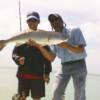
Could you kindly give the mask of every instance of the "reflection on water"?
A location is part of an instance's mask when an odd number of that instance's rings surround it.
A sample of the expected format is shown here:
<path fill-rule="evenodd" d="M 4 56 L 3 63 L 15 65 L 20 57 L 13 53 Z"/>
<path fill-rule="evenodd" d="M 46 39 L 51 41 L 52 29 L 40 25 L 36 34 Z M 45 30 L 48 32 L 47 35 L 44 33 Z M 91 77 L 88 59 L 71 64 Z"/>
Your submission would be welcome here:
<path fill-rule="evenodd" d="M 0 67 L 0 100 L 11 100 L 12 95 L 14 95 L 17 91 L 17 80 L 16 75 L 17 67 L 12 67 L 14 68 L 10 67 Z M 87 100 L 97 100 L 97 98 L 100 98 L 100 76 L 98 75 L 88 75 L 87 80 L 86 95 L 87 93 Z M 55 72 L 52 72 L 51 76 L 51 80 L 49 84 L 46 84 L 46 97 L 41 100 L 51 100 L 52 96 L 52 86 L 54 78 Z M 73 86 L 72 80 L 71 80 L 66 91 L 66 100 L 73 100 L 74 91 Z M 28 100 L 31 100 L 29 97 Z"/>

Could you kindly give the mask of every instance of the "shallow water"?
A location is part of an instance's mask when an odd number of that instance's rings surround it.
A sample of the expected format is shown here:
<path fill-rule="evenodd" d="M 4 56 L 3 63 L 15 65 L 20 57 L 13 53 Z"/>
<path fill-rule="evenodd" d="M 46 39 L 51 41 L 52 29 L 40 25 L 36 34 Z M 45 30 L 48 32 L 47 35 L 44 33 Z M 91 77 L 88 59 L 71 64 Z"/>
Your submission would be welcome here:
<path fill-rule="evenodd" d="M 17 91 L 17 83 L 16 72 L 17 68 L 15 67 L 11 68 L 13 67 L 0 67 L 0 100 L 11 100 L 12 95 L 14 95 Z M 96 75 L 88 75 L 87 79 L 86 94 L 87 100 L 99 100 L 100 98 L 100 76 Z M 51 79 L 51 80 L 49 84 L 46 84 L 46 97 L 44 98 L 41 99 L 43 100 L 51 100 L 52 96 L 52 90 L 53 86 L 52 88 L 54 78 L 55 78 L 54 76 L 55 72 L 52 72 L 51 77 L 50 75 Z M 72 80 L 71 80 L 66 90 L 66 100 L 74 100 L 73 98 L 74 92 Z M 29 96 L 28 100 L 32 100 Z"/>

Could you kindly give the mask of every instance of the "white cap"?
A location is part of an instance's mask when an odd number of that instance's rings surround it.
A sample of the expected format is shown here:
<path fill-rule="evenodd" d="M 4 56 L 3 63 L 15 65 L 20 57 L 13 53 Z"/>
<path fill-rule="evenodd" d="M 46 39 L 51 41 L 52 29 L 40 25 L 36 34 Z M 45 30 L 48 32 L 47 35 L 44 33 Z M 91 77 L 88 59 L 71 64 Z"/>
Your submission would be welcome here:
<path fill-rule="evenodd" d="M 34 19 L 38 21 L 40 21 L 40 17 L 38 13 L 36 12 L 31 12 L 27 14 L 27 19 L 25 20 Z"/>

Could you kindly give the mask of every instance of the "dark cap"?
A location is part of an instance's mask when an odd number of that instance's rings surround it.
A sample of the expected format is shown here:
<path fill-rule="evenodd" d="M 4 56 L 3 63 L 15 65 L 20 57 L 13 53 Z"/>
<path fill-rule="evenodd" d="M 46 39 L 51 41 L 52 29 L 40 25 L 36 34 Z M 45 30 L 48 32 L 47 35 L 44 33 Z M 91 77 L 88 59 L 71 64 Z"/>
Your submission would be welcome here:
<path fill-rule="evenodd" d="M 62 17 L 58 14 L 51 14 L 48 16 L 48 20 L 51 22 L 58 20 L 61 20 L 63 23 L 63 21 Z"/>
<path fill-rule="evenodd" d="M 34 19 L 40 22 L 40 17 L 38 13 L 36 12 L 29 12 L 27 15 L 27 20 L 26 18 L 27 21 L 31 19 Z"/>

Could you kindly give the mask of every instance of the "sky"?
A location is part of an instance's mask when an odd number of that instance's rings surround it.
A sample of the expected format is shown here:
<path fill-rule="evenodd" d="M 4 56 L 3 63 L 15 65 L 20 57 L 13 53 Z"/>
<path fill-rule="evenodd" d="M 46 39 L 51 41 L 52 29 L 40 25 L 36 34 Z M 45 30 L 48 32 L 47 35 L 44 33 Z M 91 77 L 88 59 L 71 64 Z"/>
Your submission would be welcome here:
<path fill-rule="evenodd" d="M 47 19 L 49 14 L 52 13 L 56 13 L 60 14 L 63 18 L 63 19 L 69 28 L 79 27 L 82 31 L 87 43 L 86 52 L 87 50 L 87 55 L 88 55 L 86 59 L 87 65 L 88 73 L 93 74 L 100 74 L 100 64 L 99 66 L 100 55 L 99 51 L 100 51 L 100 13 L 100 5 L 99 0 L 20 0 L 21 4 L 21 18 L 22 26 L 21 24 L 22 30 L 22 31 L 27 28 L 26 20 L 26 16 L 27 12 L 32 11 L 38 11 L 41 17 L 41 22 L 39 26 L 40 29 L 51 30 L 50 24 L 49 23 Z M 8 38 L 14 35 L 18 32 L 20 31 L 19 18 L 19 0 L 0 0 L 0 40 Z M 12 51 L 15 44 L 9 44 L 1 51 L 0 52 L 0 67 L 7 66 L 16 66 L 11 57 Z M 59 67 L 61 65 L 58 66 L 59 59 L 57 58 L 53 64 L 54 67 L 57 66 Z"/>

